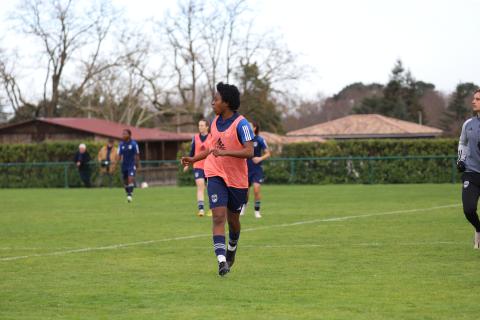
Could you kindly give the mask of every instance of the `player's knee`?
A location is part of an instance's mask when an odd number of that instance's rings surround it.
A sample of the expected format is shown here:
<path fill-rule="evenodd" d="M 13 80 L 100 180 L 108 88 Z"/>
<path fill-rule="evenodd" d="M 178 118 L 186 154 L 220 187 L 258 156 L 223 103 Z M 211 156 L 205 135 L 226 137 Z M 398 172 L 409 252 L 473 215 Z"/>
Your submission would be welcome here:
<path fill-rule="evenodd" d="M 212 218 L 213 223 L 214 225 L 218 225 L 225 224 L 225 216 L 223 215 L 218 215 L 214 214 Z"/>
<path fill-rule="evenodd" d="M 233 214 L 228 214 L 228 222 L 229 226 L 234 225 L 236 225 L 240 223 L 240 215 L 235 213 L 231 213 Z"/>

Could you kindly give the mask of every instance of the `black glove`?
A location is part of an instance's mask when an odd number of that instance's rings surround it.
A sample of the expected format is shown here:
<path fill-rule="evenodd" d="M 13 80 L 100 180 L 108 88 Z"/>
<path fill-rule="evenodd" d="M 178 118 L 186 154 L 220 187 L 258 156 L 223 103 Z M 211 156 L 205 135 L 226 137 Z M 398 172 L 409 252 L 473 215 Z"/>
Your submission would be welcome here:
<path fill-rule="evenodd" d="M 464 172 L 466 170 L 465 163 L 464 161 L 458 161 L 457 164 L 457 168 L 459 172 Z"/>

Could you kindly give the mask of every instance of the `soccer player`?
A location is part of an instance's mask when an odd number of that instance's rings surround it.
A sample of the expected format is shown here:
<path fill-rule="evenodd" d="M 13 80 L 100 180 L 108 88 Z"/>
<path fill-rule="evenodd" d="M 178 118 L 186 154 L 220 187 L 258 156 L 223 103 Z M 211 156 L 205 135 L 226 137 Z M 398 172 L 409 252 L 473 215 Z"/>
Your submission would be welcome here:
<path fill-rule="evenodd" d="M 205 159 L 204 171 L 208 181 L 207 189 L 209 197 L 210 207 L 213 212 L 213 243 L 218 262 L 220 276 L 227 274 L 234 262 L 241 229 L 239 215 L 242 207 L 245 203 L 248 191 L 248 172 L 246 159 L 253 157 L 253 142 L 254 134 L 247 120 L 237 112 L 240 106 L 240 94 L 236 86 L 225 84 L 220 82 L 217 86 L 217 91 L 212 102 L 212 106 L 216 116 L 211 125 L 211 140 L 206 150 L 191 157 L 182 157 L 182 164 L 187 165 Z M 228 249 L 225 245 L 225 224 L 228 220 L 229 232 Z"/>
<path fill-rule="evenodd" d="M 139 169 L 140 162 L 139 149 L 137 142 L 131 138 L 131 131 L 128 129 L 124 129 L 122 133 L 123 140 L 120 144 L 118 148 L 118 155 L 122 163 L 121 168 L 122 175 L 124 182 L 125 190 L 127 194 L 127 201 L 130 203 L 133 199 L 132 197 L 135 184 L 135 180 L 136 170 Z"/>
<path fill-rule="evenodd" d="M 462 177 L 463 184 L 462 195 L 463 210 L 466 218 L 475 229 L 474 240 L 474 249 L 480 249 L 480 221 L 477 212 L 477 205 L 480 194 L 480 89 L 475 91 L 472 103 L 472 108 L 475 116 L 465 121 L 462 127 L 461 135 L 459 141 L 457 166 L 460 172 L 463 172 Z"/>
<path fill-rule="evenodd" d="M 248 170 L 248 175 L 249 187 L 253 185 L 255 203 L 254 204 L 254 213 L 256 218 L 261 218 L 260 210 L 261 202 L 261 185 L 264 181 L 264 177 L 262 165 L 262 162 L 270 157 L 271 155 L 270 151 L 266 142 L 264 138 L 259 135 L 260 128 L 257 122 L 253 122 L 252 124 L 255 135 L 253 142 L 254 148 L 254 154 L 253 158 L 247 160 Z M 247 204 L 245 204 L 242 209 L 240 215 L 244 215 L 246 208 Z M 248 196 L 247 201 L 248 203 Z"/>
<path fill-rule="evenodd" d="M 205 183 L 204 164 L 205 160 L 195 162 L 193 165 L 194 171 L 194 176 L 197 189 L 197 199 L 198 211 L 197 216 L 202 217 L 205 215 L 204 208 L 204 197 Z M 199 134 L 195 135 L 192 140 L 192 143 L 189 157 L 193 157 L 197 154 L 206 150 L 207 146 L 210 137 L 209 130 L 209 123 L 206 119 L 201 119 L 198 123 Z M 212 216 L 211 211 L 209 210 L 206 216 Z M 184 172 L 188 171 L 188 166 L 184 166 Z"/>

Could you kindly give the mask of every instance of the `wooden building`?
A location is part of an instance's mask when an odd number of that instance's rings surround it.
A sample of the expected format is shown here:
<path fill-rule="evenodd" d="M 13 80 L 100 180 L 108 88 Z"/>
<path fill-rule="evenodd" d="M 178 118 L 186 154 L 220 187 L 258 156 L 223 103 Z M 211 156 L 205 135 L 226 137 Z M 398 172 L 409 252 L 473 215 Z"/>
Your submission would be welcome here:
<path fill-rule="evenodd" d="M 34 143 L 48 141 L 69 141 L 73 140 L 78 141 L 104 141 L 110 138 L 117 140 L 122 140 L 122 131 L 125 129 L 130 129 L 132 133 L 132 138 L 139 143 L 141 154 L 141 158 L 145 160 L 175 160 L 181 143 L 191 140 L 191 134 L 180 134 L 163 131 L 152 128 L 141 128 L 135 127 L 100 119 L 90 118 L 38 118 L 38 119 L 7 125 L 0 127 L 0 143 Z"/>

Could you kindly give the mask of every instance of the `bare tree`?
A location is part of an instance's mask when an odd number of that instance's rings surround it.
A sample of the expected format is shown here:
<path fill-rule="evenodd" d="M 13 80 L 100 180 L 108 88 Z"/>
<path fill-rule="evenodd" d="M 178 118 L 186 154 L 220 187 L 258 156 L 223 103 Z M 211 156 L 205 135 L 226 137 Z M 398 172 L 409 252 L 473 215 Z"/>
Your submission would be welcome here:
<path fill-rule="evenodd" d="M 213 6 L 209 12 L 205 12 L 202 18 L 203 28 L 202 40 L 205 50 L 205 54 L 199 60 L 206 77 L 210 95 L 213 95 L 215 91 L 215 86 L 220 77 L 223 81 L 229 82 L 232 73 L 234 69 L 233 61 L 238 53 L 239 36 L 235 31 L 240 19 L 241 15 L 245 13 L 247 9 L 245 0 L 234 0 L 232 1 L 217 1 L 213 3 Z"/>
<path fill-rule="evenodd" d="M 75 56 L 79 56 L 82 49 L 93 46 L 93 53 L 85 63 L 89 71 L 78 87 L 81 91 L 89 78 L 94 77 L 100 50 L 114 18 L 113 12 L 108 2 L 102 1 L 98 7 L 91 8 L 88 12 L 81 12 L 72 0 L 22 0 L 14 19 L 19 23 L 23 34 L 32 36 L 41 42 L 43 55 L 40 60 L 45 62 L 42 99 L 46 104 L 46 116 L 55 116 L 59 103 L 61 85 L 67 65 L 72 61 Z M 25 100 L 15 75 L 4 68 L 2 72 L 3 83 L 8 87 L 7 93 L 14 108 L 18 108 L 22 104 L 36 105 Z"/>
<path fill-rule="evenodd" d="M 198 0 L 187 0 L 178 2 L 178 12 L 175 16 L 171 15 L 167 15 L 163 26 L 167 36 L 169 46 L 173 54 L 173 68 L 177 78 L 176 87 L 182 103 L 188 112 L 193 113 L 198 111 L 203 101 L 203 97 L 198 95 L 199 91 L 198 87 L 202 72 L 199 59 L 202 54 L 201 40 L 204 29 L 201 18 L 204 10 L 203 3 Z"/>
<path fill-rule="evenodd" d="M 112 62 L 98 63 L 106 68 L 97 68 L 100 72 L 95 72 L 86 88 L 85 95 L 94 98 L 90 101 L 78 100 L 78 107 L 83 110 L 98 117 L 131 125 L 142 126 L 156 117 L 165 114 L 175 112 L 175 104 L 169 100 L 172 93 L 165 89 L 166 83 L 170 77 L 163 75 L 165 60 L 155 68 L 151 66 L 151 42 L 144 36 L 140 30 L 124 30 L 118 40 L 119 48 Z"/>

